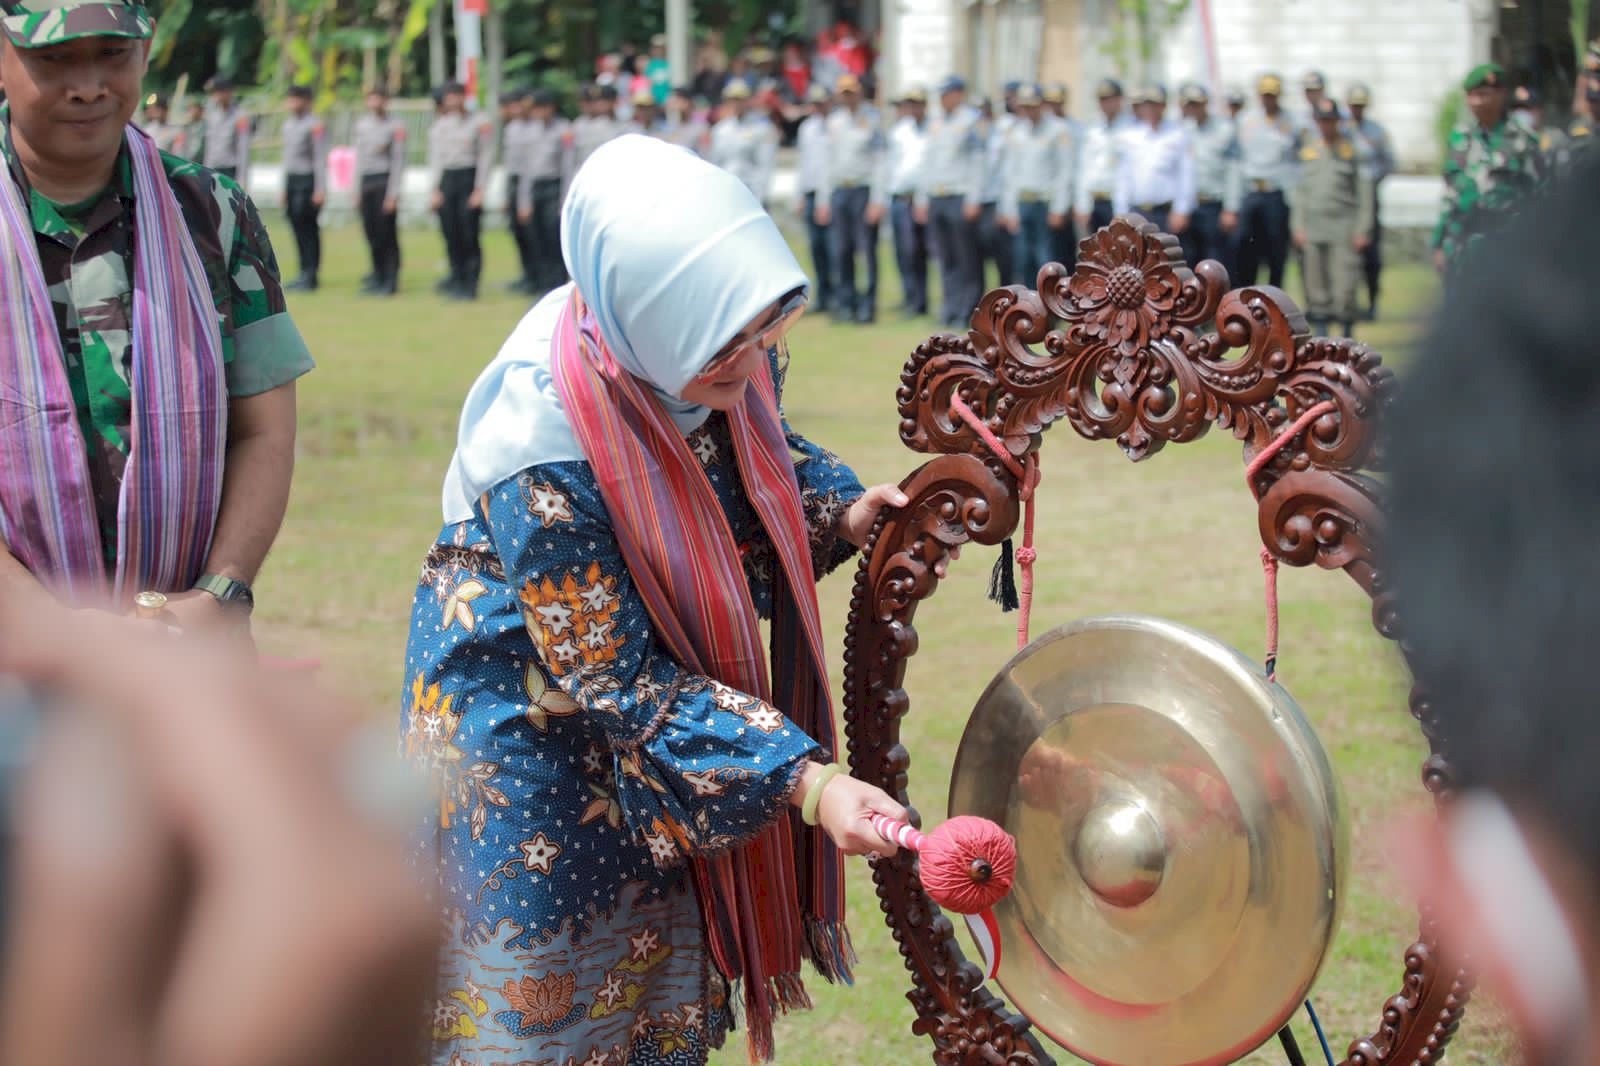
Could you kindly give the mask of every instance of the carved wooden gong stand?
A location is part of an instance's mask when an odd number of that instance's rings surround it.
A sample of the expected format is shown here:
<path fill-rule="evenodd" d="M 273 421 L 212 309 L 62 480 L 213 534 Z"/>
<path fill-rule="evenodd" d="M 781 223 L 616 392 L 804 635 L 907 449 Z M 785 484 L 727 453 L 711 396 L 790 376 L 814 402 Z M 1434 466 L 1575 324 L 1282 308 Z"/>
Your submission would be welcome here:
<path fill-rule="evenodd" d="M 1019 459 L 1038 448 L 1045 430 L 1061 419 L 1088 440 L 1114 439 L 1134 462 L 1204 435 L 1215 422 L 1243 441 L 1246 464 L 1301 414 L 1324 400 L 1334 404 L 1263 468 L 1253 483 L 1263 544 L 1283 564 L 1345 570 L 1372 598 L 1374 627 L 1387 639 L 1399 640 L 1398 620 L 1373 553 L 1382 518 L 1379 485 L 1367 472 L 1381 469 L 1377 417 L 1390 399 L 1392 378 L 1375 353 L 1353 341 L 1310 337 L 1305 318 L 1283 291 L 1268 286 L 1227 290 L 1227 271 L 1213 260 L 1187 267 L 1177 239 L 1136 216 L 1117 221 L 1081 242 L 1075 274 L 1054 263 L 1041 270 L 1035 291 L 1018 285 L 989 292 L 979 304 L 968 336 L 936 335 L 914 350 L 898 392 L 902 439 L 914 450 L 936 455 L 901 484 L 912 503 L 882 517 L 866 544 L 852 595 L 844 655 L 846 724 L 851 771 L 906 802 L 910 754 L 899 741 L 900 720 L 912 707 L 903 683 L 907 661 L 919 648 L 912 617 L 939 584 L 933 567 L 966 541 L 995 546 L 1014 532 L 1020 513 L 1018 480 L 950 406 L 958 394 Z M 950 920 L 928 899 L 915 872 L 913 855 L 905 850 L 873 865 L 880 904 L 913 980 L 914 1032 L 932 1037 L 935 1063 L 1036 1065 L 1053 1062 L 1029 1030 L 1029 1022 L 983 986 L 981 971 L 963 957 Z M 1348 1047 L 1344 1066 L 1409 1066 L 1437 1062 L 1458 1026 L 1471 992 L 1471 978 L 1438 942 L 1436 924 L 1424 910 L 1417 940 L 1404 952 L 1401 990 L 1384 1003 L 1378 1029 Z M 1413 687 L 1409 705 L 1431 747 L 1422 782 L 1437 799 L 1452 787 L 1446 744 L 1425 693 Z"/>

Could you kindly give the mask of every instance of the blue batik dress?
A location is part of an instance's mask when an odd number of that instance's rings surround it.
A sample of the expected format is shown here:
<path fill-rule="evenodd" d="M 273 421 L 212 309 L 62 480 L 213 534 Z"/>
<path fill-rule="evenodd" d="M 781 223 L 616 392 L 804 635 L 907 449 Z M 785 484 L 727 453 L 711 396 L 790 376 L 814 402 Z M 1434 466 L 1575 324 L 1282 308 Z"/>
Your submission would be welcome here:
<path fill-rule="evenodd" d="M 437 813 L 426 828 L 418 861 L 438 870 L 446 929 L 442 984 L 432 1018 L 437 1066 L 685 1066 L 703 1063 L 731 1026 L 730 989 L 711 961 L 686 856 L 746 842 L 783 812 L 803 760 L 828 757 L 777 708 L 683 669 L 663 651 L 623 562 L 602 497 L 586 461 L 537 464 L 499 483 L 480 499 L 470 520 L 445 526 L 424 564 L 411 623 L 402 726 L 405 751 L 436 774 L 441 788 Z M 743 553 L 746 575 L 758 612 L 768 617 L 776 556 L 743 492 L 726 420 L 716 413 L 687 440 L 708 475 Z M 855 476 L 829 452 L 789 432 L 818 575 L 837 567 L 854 550 L 833 534 L 839 516 L 863 491 Z"/>

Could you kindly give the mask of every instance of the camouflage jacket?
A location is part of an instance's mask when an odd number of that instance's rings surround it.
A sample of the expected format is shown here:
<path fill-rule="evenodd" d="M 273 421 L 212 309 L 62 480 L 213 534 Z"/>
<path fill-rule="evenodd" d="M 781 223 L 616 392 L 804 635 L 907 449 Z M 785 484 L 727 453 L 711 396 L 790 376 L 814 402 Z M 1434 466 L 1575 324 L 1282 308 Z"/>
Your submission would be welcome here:
<path fill-rule="evenodd" d="M 1547 173 L 1546 157 L 1540 150 L 1538 135 L 1519 121 L 1509 118 L 1491 130 L 1476 126 L 1461 128 L 1452 133 L 1443 174 L 1445 189 L 1441 215 L 1432 237 L 1432 246 L 1443 251 L 1448 261 L 1455 261 L 1472 243 L 1504 219 L 1511 209 L 1538 186 Z"/>
<path fill-rule="evenodd" d="M 49 287 L 96 496 L 98 517 L 108 562 L 115 563 L 117 512 L 131 424 L 132 299 L 132 246 L 135 220 L 131 167 L 126 151 L 120 156 L 110 184 L 95 198 L 73 206 L 54 203 L 30 188 L 11 144 L 9 111 L 0 107 L 0 159 L 28 203 L 44 279 Z M 165 171 L 210 284 L 219 322 L 228 393 L 234 397 L 254 395 L 293 381 L 314 366 L 306 346 L 288 313 L 269 237 L 251 201 L 234 183 L 186 160 L 163 154 Z"/>

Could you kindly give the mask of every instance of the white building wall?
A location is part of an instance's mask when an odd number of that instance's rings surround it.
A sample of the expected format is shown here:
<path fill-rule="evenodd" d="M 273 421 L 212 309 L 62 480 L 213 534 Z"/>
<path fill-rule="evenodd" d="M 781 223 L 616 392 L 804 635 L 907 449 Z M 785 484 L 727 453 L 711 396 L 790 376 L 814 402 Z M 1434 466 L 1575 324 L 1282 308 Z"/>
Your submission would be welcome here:
<path fill-rule="evenodd" d="M 1164 49 L 1167 86 L 1174 87 L 1185 80 L 1208 81 L 1207 48 L 1200 18 L 1209 6 L 1218 76 L 1213 93 L 1238 85 L 1254 99 L 1254 83 L 1260 74 L 1271 70 L 1284 77 L 1286 107 L 1303 112 L 1300 79 L 1309 69 L 1321 70 L 1328 79 L 1330 94 L 1341 101 L 1350 82 L 1364 81 L 1373 91 L 1372 116 L 1389 127 L 1402 166 L 1428 170 L 1436 168 L 1440 151 L 1435 127 L 1442 102 L 1473 65 L 1488 60 L 1499 0 L 1193 0 L 1180 25 L 1173 30 Z"/>

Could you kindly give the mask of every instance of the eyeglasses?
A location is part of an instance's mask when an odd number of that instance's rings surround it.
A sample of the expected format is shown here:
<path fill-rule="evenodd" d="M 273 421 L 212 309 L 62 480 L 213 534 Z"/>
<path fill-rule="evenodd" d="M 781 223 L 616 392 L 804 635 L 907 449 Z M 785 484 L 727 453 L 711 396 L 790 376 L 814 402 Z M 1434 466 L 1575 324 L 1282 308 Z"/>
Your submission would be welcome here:
<path fill-rule="evenodd" d="M 804 290 L 797 289 L 785 299 L 770 321 L 731 341 L 718 352 L 691 381 L 691 384 L 702 384 L 713 379 L 726 370 L 733 361 L 757 344 L 764 352 L 778 344 L 804 311 L 808 303 L 808 298 Z"/>

